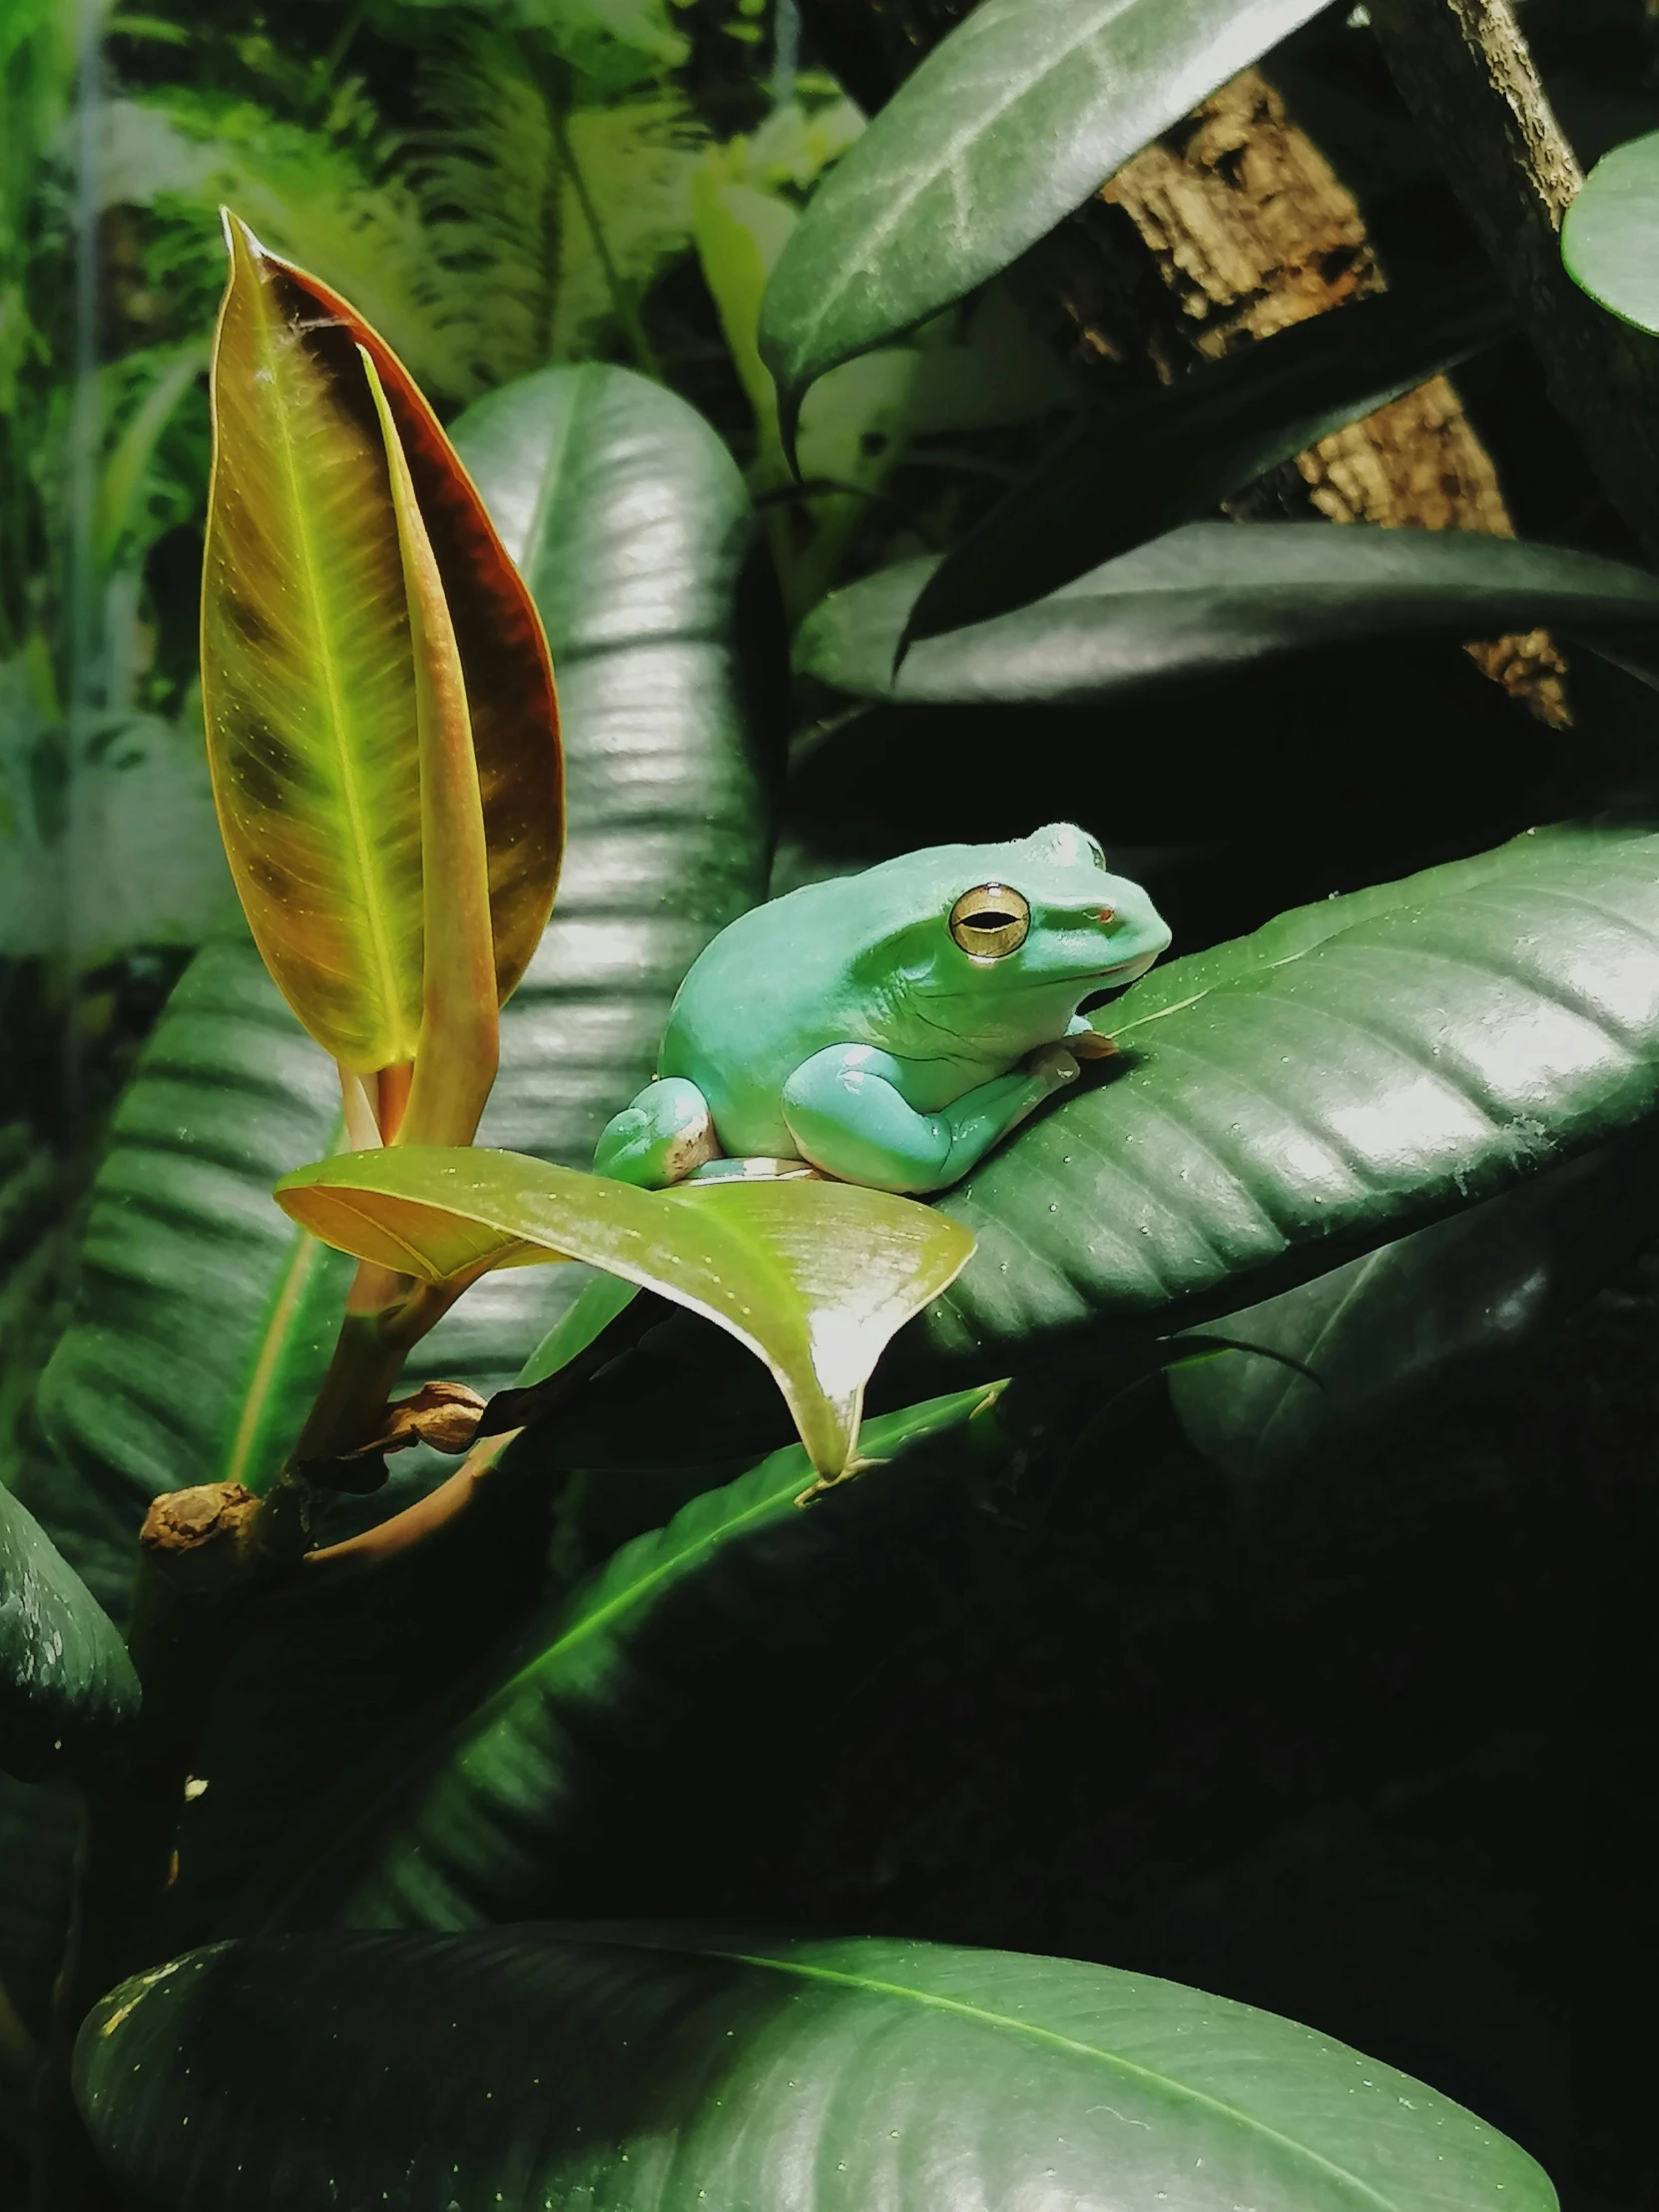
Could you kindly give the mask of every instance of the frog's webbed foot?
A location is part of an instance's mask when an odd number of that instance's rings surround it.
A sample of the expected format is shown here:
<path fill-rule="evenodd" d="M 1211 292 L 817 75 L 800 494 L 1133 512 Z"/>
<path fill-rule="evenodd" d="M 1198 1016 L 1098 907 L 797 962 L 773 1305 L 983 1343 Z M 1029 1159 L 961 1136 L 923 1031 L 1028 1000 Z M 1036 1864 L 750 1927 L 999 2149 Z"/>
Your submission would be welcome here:
<path fill-rule="evenodd" d="M 1114 1039 L 1093 1027 L 1084 1016 L 1078 1015 L 1069 1027 L 1062 1041 L 1064 1047 L 1079 1062 L 1100 1059 L 1116 1055 L 1119 1049 Z"/>
<path fill-rule="evenodd" d="M 662 1189 L 681 1182 L 706 1163 L 721 1156 L 711 1110 L 699 1087 L 687 1078 L 673 1077 L 653 1082 L 606 1125 L 595 1152 L 595 1172 L 645 1189 Z"/>

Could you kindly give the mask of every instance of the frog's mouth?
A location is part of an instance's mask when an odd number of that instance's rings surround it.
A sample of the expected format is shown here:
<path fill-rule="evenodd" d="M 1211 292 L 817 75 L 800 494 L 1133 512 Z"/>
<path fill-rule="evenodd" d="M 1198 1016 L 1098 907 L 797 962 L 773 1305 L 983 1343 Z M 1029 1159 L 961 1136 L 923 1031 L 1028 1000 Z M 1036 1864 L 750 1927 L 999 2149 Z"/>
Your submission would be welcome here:
<path fill-rule="evenodd" d="M 1078 1012 L 1086 1012 L 1118 994 L 1150 970 L 1160 955 L 1154 951 L 1137 955 L 1103 970 L 1094 971 L 1080 980 L 1087 984 L 1087 994 L 1078 1008 Z"/>

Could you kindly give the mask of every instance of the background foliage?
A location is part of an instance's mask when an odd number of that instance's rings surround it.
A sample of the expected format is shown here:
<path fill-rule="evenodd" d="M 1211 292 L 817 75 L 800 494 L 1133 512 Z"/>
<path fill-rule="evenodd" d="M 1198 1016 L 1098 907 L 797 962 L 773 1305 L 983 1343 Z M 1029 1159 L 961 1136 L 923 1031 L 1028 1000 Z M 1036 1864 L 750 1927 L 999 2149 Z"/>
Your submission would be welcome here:
<path fill-rule="evenodd" d="M 699 1324 L 674 1319 L 511 1465 L 515 1514 L 359 1604 L 321 1605 L 298 1654 L 275 1622 L 237 1653 L 185 1822 L 171 1939 L 368 1925 L 414 1940 L 535 1914 L 741 1918 L 1069 1953 L 1280 2008 L 1432 2080 L 1511 2133 L 1587 2212 L 1635 2201 L 1651 2179 L 1621 1955 L 1652 1923 L 1638 1776 L 1652 1747 L 1611 1686 L 1652 1676 L 1636 1620 L 1653 1557 L 1654 1228 L 1652 905 L 1651 581 L 1473 267 L 1463 223 L 1350 10 L 1278 9 L 1270 65 L 1402 278 L 1387 347 L 1318 317 L 1331 359 L 1262 358 L 1255 390 L 1126 364 L 1115 446 L 1030 326 L 1019 279 L 899 305 L 788 355 L 762 294 L 786 252 L 808 292 L 865 122 L 791 9 L 749 0 L 304 0 L 114 9 L 89 48 L 68 0 L 13 0 L 0 40 L 0 1546 L 33 1573 L 35 1517 L 104 1605 L 124 1610 L 134 1519 L 157 1488 L 272 1469 L 317 1368 L 340 1275 L 265 1198 L 277 1173 L 329 1149 L 333 1093 L 234 926 L 201 755 L 195 619 L 207 470 L 206 341 L 224 271 L 218 203 L 354 299 L 438 404 L 537 597 L 555 652 L 570 749 L 571 854 L 554 924 L 503 1024 L 503 1069 L 483 1138 L 571 1166 L 649 1068 L 667 999 L 702 941 L 757 896 L 922 843 L 1082 820 L 1176 922 L 1178 955 L 1124 1009 L 1126 1064 L 945 1202 L 981 1236 L 981 1259 L 876 1377 L 897 1471 L 811 1515 L 767 1379 Z M 1272 543 L 1273 473 L 1317 434 L 1448 361 L 1528 546 Z M 1651 24 L 1635 0 L 1528 0 L 1526 26 L 1582 160 L 1659 123 Z M 58 1785 L 0 1781 L 0 1976 L 38 2023 L 62 1936 L 71 1815 Z M 486 1283 L 421 1350 L 419 1370 L 496 1387 L 564 1309 L 574 1285 L 532 1272 Z M 1463 639 L 1545 619 L 1567 652 L 1571 730 L 1554 732 L 1475 673 Z M 1098 503 L 1065 556 L 1085 587 L 1022 609 L 1007 594 L 1010 512 L 1048 553 L 1042 466 Z M 20 1772 L 121 1701 L 119 1662 L 90 1615 L 84 1672 L 5 1725 Z M 1368 1100 L 1397 1117 L 1452 994 L 1468 1049 L 1435 1071 L 1445 1118 L 1408 1159 L 1354 1136 Z M 923 577 L 990 622 L 891 660 Z M 1316 1371 L 1229 1351 L 1176 1369 L 1153 1339 L 1198 1321 Z M 1019 1365 L 1032 1371 L 997 1404 L 933 1394 Z M 1174 121 L 1204 84 L 1181 79 L 1117 151 Z M 488 1993 L 489 1942 L 428 1967 Z M 985 266 L 1053 224 L 1039 191 Z M 1183 1122 L 1172 1128 L 1156 1072 L 1184 1054 Z M 442 1471 L 418 1452 L 397 1463 L 396 1502 Z M 1366 1031 L 1331 1054 L 1323 1027 L 1361 1004 Z"/>

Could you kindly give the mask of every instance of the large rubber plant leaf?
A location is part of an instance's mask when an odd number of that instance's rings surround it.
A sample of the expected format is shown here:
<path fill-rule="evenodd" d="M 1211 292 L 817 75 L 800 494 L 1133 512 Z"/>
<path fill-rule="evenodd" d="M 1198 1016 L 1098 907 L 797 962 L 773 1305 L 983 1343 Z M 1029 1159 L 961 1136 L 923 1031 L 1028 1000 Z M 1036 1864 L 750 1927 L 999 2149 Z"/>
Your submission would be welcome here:
<path fill-rule="evenodd" d="M 1031 1125 L 940 1202 L 979 1239 L 974 1261 L 926 1319 L 932 1351 L 991 1364 L 1104 1320 L 1121 1334 L 1184 1327 L 1285 1289 L 1499 1191 L 1647 1118 L 1659 1104 L 1659 836 L 1641 830 L 1579 828 L 1530 832 L 1488 853 L 1286 913 L 1252 934 L 1159 968 L 1096 1018 L 1120 1044 L 1119 1071 Z"/>
<path fill-rule="evenodd" d="M 192 1953 L 116 1989 L 87 2020 L 76 2046 L 76 2097 L 105 2167 L 139 2201 L 178 2212 L 400 2200 L 425 2212 L 476 2202 L 516 2212 L 587 2203 L 629 2212 L 708 2205 L 749 2212 L 958 2212 L 959 2206 L 1179 2204 L 1191 2212 L 1280 2204 L 1306 2212 L 1553 2211 L 1551 2184 L 1527 2154 L 1450 2100 L 1313 2029 L 1175 1984 L 1076 1961 L 877 1938 L 782 1938 L 732 1930 L 534 1924 L 455 1936 L 330 1934 L 258 1938 Z"/>
<path fill-rule="evenodd" d="M 111 1620 L 20 1500 L 0 1485 L 0 1766 L 15 1776 L 34 1778 L 89 1744 L 104 1742 L 137 1714 L 140 1688 L 120 1636 Z"/>
<path fill-rule="evenodd" d="M 481 1692 L 475 1684 L 346 1772 L 262 1881 L 257 1925 L 307 1926 L 332 1921 L 412 1929 L 451 1929 L 532 1916 L 568 1896 L 593 1841 L 661 1816 L 641 1804 L 680 1739 L 712 1775 L 723 1745 L 747 1760 L 755 1693 L 782 1669 L 810 1680 L 799 1647 L 848 1642 L 847 1663 L 883 1633 L 908 1634 L 923 1608 L 929 1567 L 947 1578 L 959 1561 L 961 1520 L 973 1515 L 972 1467 L 997 1465 L 1038 1416 L 1018 1416 L 1019 1436 L 1008 1435 L 996 1386 L 956 1393 L 871 1420 L 864 1441 L 876 1468 L 802 1512 L 796 1503 L 814 1477 L 805 1448 L 793 1444 L 692 1497 L 663 1524 L 629 1537 L 579 1586 L 552 1599 Z M 531 1437 L 517 1447 L 539 1480 Z"/>
<path fill-rule="evenodd" d="M 1172 1404 L 1187 1437 L 1230 1478 L 1243 1504 L 1254 1505 L 1278 1482 L 1307 1473 L 1326 1478 L 1450 1395 L 1498 1380 L 1526 1349 L 1559 1327 L 1651 1239 L 1659 1222 L 1659 1128 L 1646 1123 L 1623 1138 L 1217 1323 L 1213 1335 L 1259 1351 L 1227 1351 L 1179 1366 L 1168 1378 Z"/>
<path fill-rule="evenodd" d="M 600 1267 L 719 1324 L 766 1363 L 780 1386 L 816 1468 L 833 1478 L 854 1462 L 864 1384 L 891 1336 L 955 1278 L 973 1251 L 971 1236 L 929 1208 L 882 1192 L 815 1179 L 693 1184 L 660 1193 L 490 1149 L 402 1146 L 344 1155 L 289 1174 L 276 1188 L 277 1202 L 298 1222 L 334 1247 L 437 1284 L 499 1268 L 575 1258 Z"/>
<path fill-rule="evenodd" d="M 820 187 L 770 280 L 762 318 L 761 350 L 777 381 L 787 433 L 807 387 L 830 367 L 907 330 L 1003 270 L 1080 205 L 1126 161 L 1209 93 L 1319 11 L 1320 0 L 986 0 L 940 42 Z"/>
<path fill-rule="evenodd" d="M 1613 149 L 1597 163 L 1567 212 L 1561 231 L 1561 251 L 1566 272 L 1585 292 L 1624 320 L 1649 333 L 1659 333 L 1659 133 L 1652 133 Z"/>
<path fill-rule="evenodd" d="M 285 1007 L 251 941 L 240 931 L 203 949 L 176 988 L 114 1113 L 85 1231 L 76 1312 L 42 1379 L 38 1411 L 64 1467 L 29 1484 L 29 1500 L 100 1594 L 119 1607 L 146 1507 L 157 1492 L 225 1478 L 259 1489 L 272 1477 L 324 1368 L 349 1270 L 284 1217 L 270 1195 L 276 1180 L 304 1153 L 337 1141 L 340 1111 L 337 1073 Z"/>
<path fill-rule="evenodd" d="M 545 641 L 531 598 L 430 409 L 395 356 L 337 293 L 263 249 L 244 226 L 227 219 L 233 266 L 216 341 L 213 380 L 215 443 L 204 582 L 203 679 L 210 765 L 233 873 L 261 951 L 301 1021 L 336 1059 L 362 1073 L 414 1059 L 421 1020 L 424 929 L 417 668 L 391 483 L 363 353 L 377 372 L 441 583 L 428 612 L 448 618 L 465 683 L 488 851 L 498 993 L 511 991 L 541 935 L 556 884 L 563 827 L 557 714 Z"/>
<path fill-rule="evenodd" d="M 1307 320 L 1212 362 L 1106 417 L 1085 419 L 951 551 L 923 587 L 906 624 L 905 643 L 985 621 L 1032 602 L 1154 537 L 1201 517 L 1279 464 L 1509 333 L 1513 319 L 1489 280 L 1468 272 L 1459 277 L 1372 298 Z"/>
<path fill-rule="evenodd" d="M 803 673 L 853 697 L 906 703 L 1082 705 L 1156 682 L 1212 676 L 1305 650 L 1375 635 L 1412 633 L 1464 638 L 1548 623 L 1562 630 L 1619 631 L 1653 654 L 1648 630 L 1659 613 L 1659 578 L 1633 566 L 1578 552 L 1478 534 L 1315 523 L 1195 523 L 1139 546 L 1030 606 L 913 646 L 894 673 L 894 659 L 907 619 L 938 564 L 925 558 L 884 569 L 828 597 L 807 619 L 796 638 L 796 664 Z"/>

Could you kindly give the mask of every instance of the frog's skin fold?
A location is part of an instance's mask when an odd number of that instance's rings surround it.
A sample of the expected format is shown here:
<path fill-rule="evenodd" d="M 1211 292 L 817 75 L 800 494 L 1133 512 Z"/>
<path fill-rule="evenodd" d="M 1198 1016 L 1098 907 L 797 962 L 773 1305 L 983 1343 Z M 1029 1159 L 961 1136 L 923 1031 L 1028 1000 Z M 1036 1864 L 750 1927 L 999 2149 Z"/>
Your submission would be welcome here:
<path fill-rule="evenodd" d="M 710 943 L 689 971 L 670 1011 L 656 1080 L 606 1126 L 595 1155 L 597 1172 L 647 1188 L 664 1188 L 727 1158 L 803 1162 L 834 1178 L 898 1193 L 931 1194 L 956 1182 L 1045 1098 L 1078 1074 L 1066 1038 L 1094 1035 L 1076 1009 L 1089 995 L 1133 981 L 1168 947 L 1171 933 L 1141 885 L 1107 872 L 1099 845 L 1082 830 L 1061 823 L 1009 843 L 928 847 L 848 877 L 811 884 L 741 916 Z"/>

